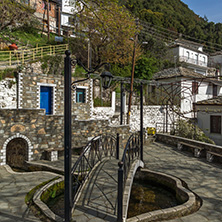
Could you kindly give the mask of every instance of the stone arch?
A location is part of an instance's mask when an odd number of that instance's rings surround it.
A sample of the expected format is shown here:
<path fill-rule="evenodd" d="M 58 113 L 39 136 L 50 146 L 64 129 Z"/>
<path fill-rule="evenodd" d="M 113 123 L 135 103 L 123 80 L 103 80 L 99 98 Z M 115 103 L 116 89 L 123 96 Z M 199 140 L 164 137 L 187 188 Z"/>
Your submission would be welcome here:
<path fill-rule="evenodd" d="M 3 159 L 3 161 L 1 165 L 5 165 L 7 161 L 6 159 L 7 149 L 11 146 L 15 148 L 11 148 L 19 155 L 21 155 L 25 152 L 22 150 L 22 146 L 25 146 L 26 150 L 25 155 L 25 160 L 29 160 L 28 161 L 32 160 L 33 151 L 33 147 L 31 142 L 28 137 L 19 133 L 17 133 L 6 140 L 3 145 L 3 149 L 1 151 L 2 155 L 1 159 Z M 21 160 L 22 161 L 21 157 L 19 157 Z M 16 142 L 17 140 L 17 144 L 16 146 Z M 11 152 L 13 152 L 12 150 Z"/>

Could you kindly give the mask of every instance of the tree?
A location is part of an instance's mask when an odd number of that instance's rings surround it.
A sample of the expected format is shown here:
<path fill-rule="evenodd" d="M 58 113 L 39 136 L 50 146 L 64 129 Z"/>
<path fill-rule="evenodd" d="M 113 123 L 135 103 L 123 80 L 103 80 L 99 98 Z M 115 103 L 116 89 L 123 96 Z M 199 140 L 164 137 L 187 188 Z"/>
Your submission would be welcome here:
<path fill-rule="evenodd" d="M 8 27 L 13 27 L 20 26 L 27 22 L 33 14 L 34 12 L 35 11 L 28 6 L 24 4 L 11 0 L 1 0 L 0 5 L 0 31 L 2 31 Z"/>
<path fill-rule="evenodd" d="M 79 39 L 74 41 L 82 44 L 74 46 L 75 51 L 73 51 L 76 56 L 81 58 L 83 61 L 86 57 L 86 51 L 88 47 L 88 42 L 90 43 L 90 47 L 92 50 L 92 64 L 100 64 L 103 62 L 108 62 L 114 64 L 128 64 L 132 62 L 132 54 L 134 45 L 130 38 L 133 37 L 138 30 L 136 26 L 135 21 L 131 16 L 124 6 L 120 6 L 115 0 L 109 1 L 103 0 L 105 1 L 91 1 L 87 6 L 85 2 L 84 3 L 76 14 L 77 18 L 76 27 L 76 32 Z M 137 55 L 141 54 L 139 48 L 137 50 Z"/>

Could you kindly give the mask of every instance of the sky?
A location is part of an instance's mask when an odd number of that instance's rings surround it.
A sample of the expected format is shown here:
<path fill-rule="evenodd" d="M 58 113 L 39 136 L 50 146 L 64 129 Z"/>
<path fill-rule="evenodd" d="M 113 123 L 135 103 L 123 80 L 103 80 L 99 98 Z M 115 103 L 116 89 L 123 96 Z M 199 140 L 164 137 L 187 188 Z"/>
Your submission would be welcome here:
<path fill-rule="evenodd" d="M 209 22 L 213 22 L 218 23 L 218 22 L 222 23 L 222 0 L 180 0 L 183 2 L 188 5 L 189 8 L 195 12 L 195 14 L 199 15 L 202 17 L 206 16 Z"/>

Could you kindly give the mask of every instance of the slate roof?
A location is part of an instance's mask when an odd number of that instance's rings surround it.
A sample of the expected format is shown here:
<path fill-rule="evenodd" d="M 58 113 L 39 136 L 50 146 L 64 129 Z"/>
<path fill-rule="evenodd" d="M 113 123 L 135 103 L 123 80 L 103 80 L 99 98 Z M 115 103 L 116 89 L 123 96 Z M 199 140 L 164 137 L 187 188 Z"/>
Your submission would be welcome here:
<path fill-rule="evenodd" d="M 200 105 L 222 105 L 222 96 L 218 96 L 210 99 L 199 101 L 195 104 Z"/>
<path fill-rule="evenodd" d="M 190 69 L 182 67 L 177 67 L 179 68 L 172 68 L 166 69 L 154 74 L 153 79 L 156 80 L 172 78 L 178 77 L 182 77 L 197 78 L 202 79 L 207 77 L 199 73 L 197 73 Z"/>

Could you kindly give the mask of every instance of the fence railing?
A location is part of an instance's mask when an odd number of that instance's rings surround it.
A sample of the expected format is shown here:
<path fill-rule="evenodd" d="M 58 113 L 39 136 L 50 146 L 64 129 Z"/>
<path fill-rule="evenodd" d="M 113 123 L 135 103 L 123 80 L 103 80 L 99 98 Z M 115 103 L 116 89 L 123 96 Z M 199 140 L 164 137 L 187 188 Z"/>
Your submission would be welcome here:
<path fill-rule="evenodd" d="M 121 160 L 118 164 L 119 165 L 118 174 L 118 203 L 117 220 L 118 222 L 122 222 L 123 218 L 123 193 L 127 178 L 130 168 L 135 159 L 139 159 L 141 158 L 140 151 L 141 151 L 140 148 L 141 143 L 140 138 L 140 134 L 138 131 L 130 136 L 125 147 L 122 159 Z"/>
<path fill-rule="evenodd" d="M 115 135 L 117 136 L 109 135 L 100 135 L 96 137 L 93 138 L 87 145 L 78 159 L 73 166 L 71 172 L 73 178 L 72 179 L 72 193 L 73 207 L 74 207 L 77 200 L 78 195 L 84 182 L 88 177 L 91 171 L 97 163 L 101 161 L 103 158 L 108 157 L 113 157 L 118 159 L 119 157 L 119 134 Z"/>
<path fill-rule="evenodd" d="M 172 132 L 170 133 L 175 133 L 176 129 L 177 131 L 178 124 L 174 123 L 175 124 L 169 123 L 161 122 L 163 123 L 158 122 L 157 124 L 156 122 L 156 132 L 159 133 L 168 133 Z"/>
<path fill-rule="evenodd" d="M 26 63 L 27 62 L 34 61 L 48 55 L 64 54 L 65 50 L 69 49 L 68 48 L 68 44 L 63 44 L 59 45 L 53 45 L 28 49 L 21 49 L 10 51 L 0 51 L 0 66 L 4 66 L 21 65 Z"/>

